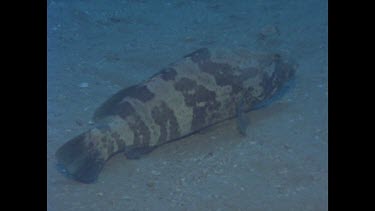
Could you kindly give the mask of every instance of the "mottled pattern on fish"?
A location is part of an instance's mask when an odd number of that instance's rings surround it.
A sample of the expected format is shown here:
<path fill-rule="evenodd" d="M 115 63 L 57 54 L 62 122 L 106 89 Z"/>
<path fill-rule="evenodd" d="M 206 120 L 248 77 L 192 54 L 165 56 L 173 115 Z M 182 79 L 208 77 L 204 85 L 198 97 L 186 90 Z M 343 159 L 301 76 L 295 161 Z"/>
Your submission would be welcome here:
<path fill-rule="evenodd" d="M 69 141 L 57 151 L 57 160 L 73 178 L 79 181 L 89 183 L 95 181 L 105 162 L 113 155 L 121 151 L 129 152 L 135 150 L 153 148 L 157 146 L 183 137 L 236 115 L 236 106 L 241 101 L 241 109 L 250 110 L 254 105 L 271 97 L 294 73 L 294 68 L 278 54 L 254 54 L 244 49 L 231 50 L 218 48 L 211 49 L 203 48 L 185 56 L 180 60 L 170 65 L 144 82 L 122 90 L 113 96 L 97 109 L 93 119 L 98 123 L 95 127 Z"/>

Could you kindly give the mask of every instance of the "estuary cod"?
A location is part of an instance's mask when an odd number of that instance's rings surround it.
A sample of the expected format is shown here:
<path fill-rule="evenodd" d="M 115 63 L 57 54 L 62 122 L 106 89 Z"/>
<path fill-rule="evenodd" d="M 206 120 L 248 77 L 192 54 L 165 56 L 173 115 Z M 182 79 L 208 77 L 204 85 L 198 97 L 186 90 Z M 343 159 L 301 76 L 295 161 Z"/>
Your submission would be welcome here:
<path fill-rule="evenodd" d="M 278 54 L 255 54 L 245 49 L 201 48 L 187 55 L 178 61 L 171 64 L 142 83 L 126 88 L 113 95 L 96 110 L 93 119 L 96 123 L 93 128 L 72 139 L 59 148 L 55 155 L 59 165 L 71 178 L 84 183 L 91 183 L 95 181 L 106 161 L 113 155 L 119 152 L 124 152 L 128 159 L 138 158 L 143 154 L 148 153 L 158 146 L 187 136 L 219 122 L 238 116 L 242 123 L 240 113 L 249 111 L 255 106 L 271 97 L 294 75 L 295 71 L 294 65 Z"/>

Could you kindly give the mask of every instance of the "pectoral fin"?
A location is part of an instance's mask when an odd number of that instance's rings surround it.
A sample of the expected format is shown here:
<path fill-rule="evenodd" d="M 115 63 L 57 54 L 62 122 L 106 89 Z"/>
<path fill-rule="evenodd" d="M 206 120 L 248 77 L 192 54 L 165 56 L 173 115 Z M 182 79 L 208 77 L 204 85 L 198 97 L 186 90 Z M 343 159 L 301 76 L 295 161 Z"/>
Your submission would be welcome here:
<path fill-rule="evenodd" d="M 243 97 L 238 104 L 236 106 L 236 118 L 237 128 L 240 134 L 244 136 L 248 135 L 247 134 L 246 131 L 250 122 L 248 117 L 247 117 L 246 113 L 244 109 L 244 105 L 245 101 Z"/>

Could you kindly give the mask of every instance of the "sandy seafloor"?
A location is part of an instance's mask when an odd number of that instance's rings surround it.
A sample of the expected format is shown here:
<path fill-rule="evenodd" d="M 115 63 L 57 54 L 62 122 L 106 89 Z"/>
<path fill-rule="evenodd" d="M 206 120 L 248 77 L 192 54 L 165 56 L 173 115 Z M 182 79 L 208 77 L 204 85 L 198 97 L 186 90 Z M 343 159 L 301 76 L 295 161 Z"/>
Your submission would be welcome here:
<path fill-rule="evenodd" d="M 48 85 L 47 194 L 48 211 L 111 210 L 328 210 L 327 101 L 328 97 L 327 86 L 327 1 L 320 0 L 164 0 L 49 0 L 48 5 Z M 105 166 L 96 183 L 88 185 L 67 179 L 56 170 L 54 153 L 62 144 L 90 127 L 88 123 L 95 109 L 106 99 L 120 89 L 140 82 L 146 79 L 170 63 L 199 48 L 212 46 L 243 47 L 259 51 L 273 51 L 286 53 L 299 64 L 294 85 L 281 97 L 264 108 L 248 113 L 251 123 L 247 130 L 248 136 L 244 138 L 236 131 L 236 120 L 230 120 L 182 140 L 161 147 L 139 160 L 128 160 L 121 154 L 114 156 Z"/>

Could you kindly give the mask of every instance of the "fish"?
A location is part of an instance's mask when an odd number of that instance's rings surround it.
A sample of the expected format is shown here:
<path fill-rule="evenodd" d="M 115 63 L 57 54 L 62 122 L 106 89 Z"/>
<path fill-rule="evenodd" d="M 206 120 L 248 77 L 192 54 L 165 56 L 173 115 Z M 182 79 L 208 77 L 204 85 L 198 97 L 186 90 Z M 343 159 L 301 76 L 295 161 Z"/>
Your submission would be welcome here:
<path fill-rule="evenodd" d="M 107 160 L 117 153 L 124 152 L 127 159 L 138 159 L 151 152 L 158 147 L 194 134 L 216 124 L 232 118 L 238 118 L 238 126 L 240 134 L 246 134 L 246 122 L 244 118 L 244 113 L 249 111 L 257 105 L 271 98 L 295 75 L 296 65 L 286 56 L 276 53 L 255 53 L 245 48 L 235 48 L 214 47 L 210 48 L 200 48 L 171 63 L 149 78 L 135 85 L 123 89 L 117 92 L 96 109 L 92 119 L 95 123 L 91 128 L 68 141 L 56 150 L 56 158 L 59 168 L 72 179 L 82 183 L 92 183 L 96 181 Z"/>

